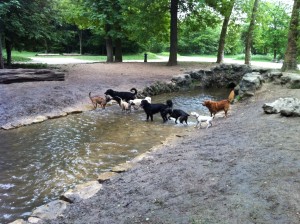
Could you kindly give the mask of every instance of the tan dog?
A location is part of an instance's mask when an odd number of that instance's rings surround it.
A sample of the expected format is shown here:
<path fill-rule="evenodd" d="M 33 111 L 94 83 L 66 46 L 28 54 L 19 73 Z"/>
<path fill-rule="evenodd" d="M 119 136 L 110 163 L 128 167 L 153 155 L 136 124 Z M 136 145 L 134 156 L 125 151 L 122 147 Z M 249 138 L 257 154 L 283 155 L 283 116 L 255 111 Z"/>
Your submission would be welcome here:
<path fill-rule="evenodd" d="M 219 101 L 215 101 L 207 100 L 202 103 L 202 105 L 207 107 L 209 110 L 211 114 L 211 116 L 215 116 L 215 114 L 223 110 L 225 113 L 225 117 L 227 117 L 227 113 L 230 107 L 230 103 L 234 100 L 234 90 L 232 90 L 229 95 L 228 99 L 223 100 Z"/>
<path fill-rule="evenodd" d="M 104 98 L 100 96 L 93 96 L 92 98 L 91 93 L 90 91 L 89 93 L 89 97 L 94 107 L 95 110 L 97 107 L 97 105 L 101 105 L 99 106 L 103 109 L 105 109 L 106 105 L 111 99 L 109 96 L 105 96 L 105 98 Z"/>

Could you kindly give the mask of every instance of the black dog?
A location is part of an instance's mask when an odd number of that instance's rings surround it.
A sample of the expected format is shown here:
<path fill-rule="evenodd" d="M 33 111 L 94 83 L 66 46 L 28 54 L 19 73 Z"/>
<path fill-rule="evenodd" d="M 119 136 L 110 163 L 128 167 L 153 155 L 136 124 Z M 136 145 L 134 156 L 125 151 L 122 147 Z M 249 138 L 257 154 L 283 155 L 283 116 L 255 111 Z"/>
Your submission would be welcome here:
<path fill-rule="evenodd" d="M 171 117 L 175 118 L 175 123 L 177 124 L 178 117 L 181 124 L 182 122 L 182 125 L 184 120 L 187 125 L 188 116 L 191 116 L 182 110 L 178 109 L 173 109 L 173 110 L 169 108 L 164 111 L 171 116 L 168 117 L 169 121 Z"/>
<path fill-rule="evenodd" d="M 153 120 L 153 115 L 160 112 L 161 116 L 163 120 L 163 122 L 165 122 L 169 119 L 167 119 L 167 114 L 166 109 L 172 108 L 173 104 L 174 103 L 170 100 L 167 100 L 166 104 L 161 104 L 163 103 L 157 104 L 151 104 L 146 100 L 142 100 L 140 105 L 144 110 L 147 116 L 147 121 L 148 121 L 150 116 L 152 122 Z"/>
<path fill-rule="evenodd" d="M 115 99 L 118 97 L 119 97 L 123 100 L 127 102 L 130 100 L 134 100 L 135 99 L 137 94 L 137 90 L 136 88 L 132 88 L 130 91 L 132 92 L 121 92 L 115 91 L 111 89 L 109 89 L 103 94 L 108 95 L 109 95 Z"/>

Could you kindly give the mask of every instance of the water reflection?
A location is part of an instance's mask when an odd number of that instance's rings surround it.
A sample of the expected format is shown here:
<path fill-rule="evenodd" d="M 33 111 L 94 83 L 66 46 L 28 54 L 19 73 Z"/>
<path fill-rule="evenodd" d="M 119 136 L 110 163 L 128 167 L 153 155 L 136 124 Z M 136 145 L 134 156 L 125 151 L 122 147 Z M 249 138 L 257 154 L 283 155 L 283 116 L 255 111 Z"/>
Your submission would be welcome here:
<path fill-rule="evenodd" d="M 186 126 L 181 124 L 175 125 L 173 120 L 163 125 L 160 115 L 154 115 L 154 122 L 145 122 L 146 116 L 142 110 L 126 114 L 122 113 L 117 106 L 112 106 L 104 110 L 99 109 L 79 114 L 51 120 L 45 122 L 8 131 L 0 131 L 0 217 L 0 223 L 5 223 L 20 218 L 26 218 L 34 208 L 59 197 L 59 195 L 77 184 L 90 180 L 95 180 L 101 172 L 109 171 L 113 166 L 131 159 L 148 150 L 154 145 L 158 144 L 171 134 L 178 134 L 193 126 L 195 122 L 191 117 L 189 121 L 190 125 Z M 227 96 L 229 90 L 205 92 L 196 90 L 182 93 L 166 94 L 152 98 L 152 102 L 164 102 L 168 99 L 172 99 L 174 103 L 174 108 L 182 109 L 189 113 L 194 110 L 209 115 L 208 111 L 199 102 L 205 99 L 218 99 Z"/>

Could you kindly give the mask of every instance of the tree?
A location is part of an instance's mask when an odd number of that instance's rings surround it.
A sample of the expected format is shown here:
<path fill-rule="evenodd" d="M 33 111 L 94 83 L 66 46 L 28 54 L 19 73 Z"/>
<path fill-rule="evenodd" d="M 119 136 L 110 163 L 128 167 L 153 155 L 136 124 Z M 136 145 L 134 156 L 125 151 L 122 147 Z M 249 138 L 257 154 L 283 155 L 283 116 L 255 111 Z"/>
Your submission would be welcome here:
<path fill-rule="evenodd" d="M 298 48 L 297 43 L 299 36 L 299 30 L 298 32 L 299 26 L 299 16 L 300 4 L 300 0 L 294 0 L 294 2 L 290 23 L 288 37 L 288 42 L 286 51 L 282 68 L 282 71 L 294 70 L 298 70 L 297 63 L 297 58 Z"/>
<path fill-rule="evenodd" d="M 224 17 L 221 31 L 219 40 L 219 44 L 217 58 L 217 63 L 223 63 L 224 59 L 224 53 L 226 38 L 227 31 L 230 18 L 230 17 L 232 13 L 235 2 L 235 0 L 224 0 L 220 1 L 210 0 L 206 0 L 206 2 L 209 6 L 213 8 L 217 11 Z"/>
<path fill-rule="evenodd" d="M 252 40 L 255 22 L 257 12 L 259 1 L 260 0 L 255 0 L 253 6 L 252 14 L 250 24 L 248 30 L 246 39 L 245 54 L 245 64 L 246 64 L 250 65 L 251 57 L 251 52 Z"/>
<path fill-rule="evenodd" d="M 82 48 L 82 31 L 85 29 L 89 28 L 91 24 L 91 22 L 88 17 L 89 10 L 88 12 L 88 10 L 84 8 L 84 4 L 83 0 L 61 0 L 60 3 L 60 9 L 62 13 L 62 15 L 65 21 L 70 24 L 73 24 L 77 27 L 78 31 L 77 30 L 79 41 L 79 52 L 81 55 L 83 51 Z"/>
<path fill-rule="evenodd" d="M 171 15 L 170 28 L 170 47 L 169 60 L 167 64 L 168 66 L 172 66 L 177 65 L 177 50 L 178 46 L 177 27 L 178 1 L 179 0 L 171 0 L 170 15 Z"/>
<path fill-rule="evenodd" d="M 12 0 L 8 1 L 5 1 L 2 3 L 0 12 L 1 14 L 1 20 L 3 24 L 3 32 L 7 58 L 7 64 L 10 65 L 11 63 L 11 52 L 13 47 L 21 49 L 24 45 L 30 42 L 35 42 L 35 44 L 37 40 L 51 40 L 54 36 L 58 19 L 56 16 L 59 14 L 55 11 L 55 7 L 56 1 L 46 0 L 37 0 L 33 1 L 27 0 Z"/>

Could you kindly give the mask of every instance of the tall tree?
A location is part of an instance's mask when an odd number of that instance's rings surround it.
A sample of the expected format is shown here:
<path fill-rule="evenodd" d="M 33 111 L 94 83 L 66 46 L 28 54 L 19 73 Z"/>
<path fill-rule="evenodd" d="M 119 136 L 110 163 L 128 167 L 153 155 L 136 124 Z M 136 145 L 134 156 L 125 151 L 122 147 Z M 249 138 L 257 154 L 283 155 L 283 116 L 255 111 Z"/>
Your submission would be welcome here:
<path fill-rule="evenodd" d="M 170 15 L 171 15 L 170 28 L 170 45 L 169 60 L 167 64 L 168 66 L 172 66 L 177 65 L 177 57 L 178 39 L 177 34 L 178 30 L 177 26 L 178 14 L 178 0 L 171 0 Z"/>
<path fill-rule="evenodd" d="M 210 0 L 205 0 L 205 1 L 209 6 L 213 8 L 217 11 L 224 17 L 221 31 L 219 40 L 219 44 L 217 58 L 217 63 L 223 63 L 224 59 L 224 52 L 226 40 L 227 31 L 230 19 L 230 17 L 232 13 L 235 2 L 235 0 L 224 0 L 220 1 Z"/>
<path fill-rule="evenodd" d="M 253 8 L 250 23 L 248 30 L 246 39 L 245 54 L 245 64 L 246 64 L 250 65 L 251 57 L 251 48 L 252 44 L 253 34 L 255 23 L 257 12 L 259 1 L 260 0 L 255 0 L 253 6 Z"/>
<path fill-rule="evenodd" d="M 298 48 L 297 43 L 299 36 L 299 30 L 298 32 L 299 26 L 299 16 L 300 4 L 300 0 L 294 0 L 293 8 L 290 23 L 288 37 L 288 42 L 286 51 L 282 68 L 282 71 L 294 70 L 298 70 L 297 63 L 297 58 Z"/>

